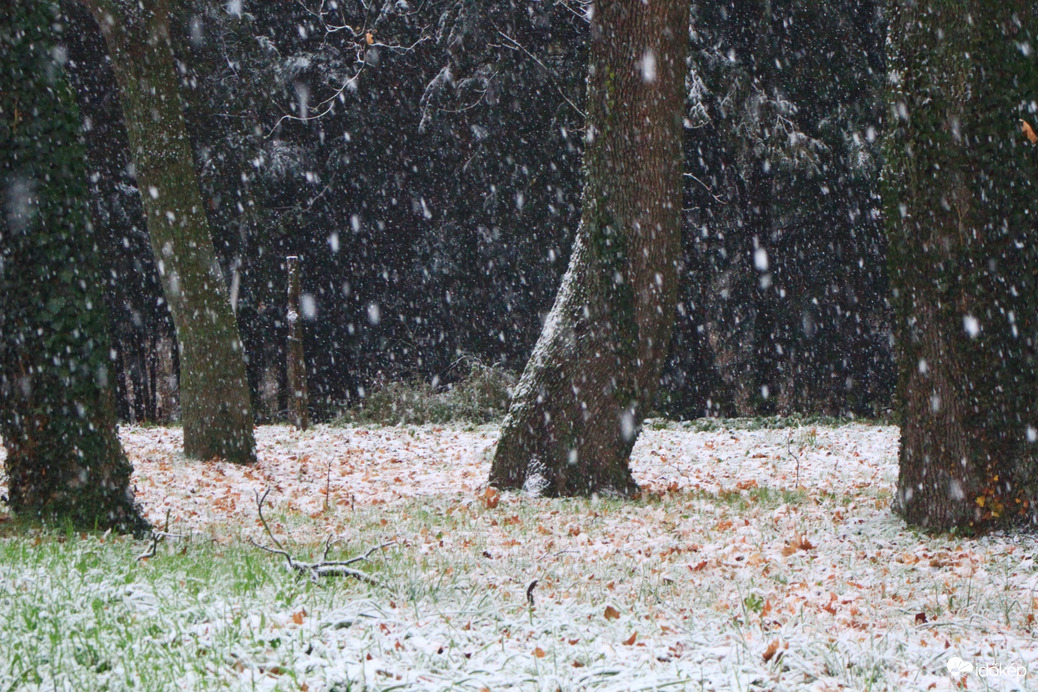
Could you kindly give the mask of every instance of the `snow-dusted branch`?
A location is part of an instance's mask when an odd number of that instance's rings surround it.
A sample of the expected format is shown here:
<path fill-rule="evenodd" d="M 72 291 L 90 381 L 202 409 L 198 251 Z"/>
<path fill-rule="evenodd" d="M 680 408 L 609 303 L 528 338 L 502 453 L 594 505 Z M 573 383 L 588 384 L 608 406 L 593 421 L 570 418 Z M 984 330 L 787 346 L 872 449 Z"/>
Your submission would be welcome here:
<path fill-rule="evenodd" d="M 256 493 L 257 512 L 265 532 L 275 547 L 263 545 L 250 538 L 248 543 L 264 551 L 284 557 L 289 568 L 295 571 L 308 576 L 314 581 L 324 576 L 339 576 L 352 577 L 372 585 L 381 586 L 381 582 L 367 574 L 349 566 L 368 559 L 373 553 L 394 545 L 394 540 L 371 548 L 362 555 L 352 557 L 346 560 L 327 560 L 333 543 L 333 536 L 329 535 L 320 560 L 315 562 L 303 562 L 292 557 L 273 533 L 263 513 L 263 504 L 271 489 L 267 488 L 262 494 Z"/>
<path fill-rule="evenodd" d="M 162 531 L 152 530 L 148 548 L 135 559 L 138 561 L 144 561 L 156 555 L 158 543 L 165 538 L 183 538 L 184 536 L 180 534 L 169 533 L 170 515 L 170 510 L 167 509 L 164 527 Z"/>

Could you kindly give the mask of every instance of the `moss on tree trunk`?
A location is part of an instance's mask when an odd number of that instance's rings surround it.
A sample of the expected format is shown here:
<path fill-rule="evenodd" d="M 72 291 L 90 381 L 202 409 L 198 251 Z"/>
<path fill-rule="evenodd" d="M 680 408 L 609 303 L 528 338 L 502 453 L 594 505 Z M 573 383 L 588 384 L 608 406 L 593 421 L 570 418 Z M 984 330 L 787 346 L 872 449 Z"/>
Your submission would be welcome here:
<path fill-rule="evenodd" d="M 76 526 L 138 532 L 146 529 L 129 484 L 132 469 L 117 438 L 105 313 L 100 287 L 98 252 L 87 209 L 87 173 L 78 112 L 53 41 L 63 25 L 54 4 L 37 0 L 0 0 L 0 303 L 0 430 L 7 453 L 6 468 L 10 508 L 22 515 L 70 522 Z"/>
<path fill-rule="evenodd" d="M 890 124 L 885 149 L 884 193 L 889 239 L 890 274 L 894 298 L 902 436 L 896 507 L 910 523 L 941 529 L 963 527 L 973 530 L 1034 520 L 1038 475 L 1038 374 L 1036 356 L 1038 333 L 1038 200 L 1036 150 L 1021 131 L 1020 118 L 1035 121 L 1038 92 L 1038 16 L 1033 2 L 923 0 L 893 4 L 890 16 Z"/>
<path fill-rule="evenodd" d="M 255 460 L 252 410 L 241 343 L 228 292 L 214 249 L 204 209 L 183 114 L 169 30 L 169 3 L 165 0 L 81 0 L 95 16 L 105 36 L 120 89 L 131 150 L 153 250 L 176 329 L 180 353 L 180 393 L 185 453 L 190 457 L 205 459 L 217 457 L 241 463 Z"/>
<path fill-rule="evenodd" d="M 554 305 L 515 394 L 494 457 L 490 480 L 497 487 L 518 488 L 533 480 L 541 491 L 551 495 L 628 494 L 638 489 L 628 467 L 630 453 L 656 388 L 669 342 L 675 309 L 680 240 L 682 111 L 689 14 L 687 3 L 604 0 L 593 5 L 587 98 L 587 145 L 585 151 L 583 209 L 570 263 Z"/>

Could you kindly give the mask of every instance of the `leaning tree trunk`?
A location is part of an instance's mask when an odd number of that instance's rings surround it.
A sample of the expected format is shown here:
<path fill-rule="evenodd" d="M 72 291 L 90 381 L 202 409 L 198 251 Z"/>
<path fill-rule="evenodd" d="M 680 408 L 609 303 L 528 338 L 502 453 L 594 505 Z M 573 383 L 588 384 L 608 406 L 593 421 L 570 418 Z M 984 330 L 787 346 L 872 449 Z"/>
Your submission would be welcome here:
<path fill-rule="evenodd" d="M 18 514 L 70 522 L 81 528 L 110 528 L 138 532 L 146 529 L 129 484 L 132 469 L 117 439 L 108 339 L 95 234 L 88 217 L 86 161 L 74 95 L 64 75 L 53 40 L 62 25 L 54 4 L 40 0 L 0 0 L 0 239 L 0 430 L 5 448 L 9 506 Z"/>
<path fill-rule="evenodd" d="M 1031 0 L 920 1 L 894 3 L 890 17 L 890 128 L 886 144 L 885 205 L 889 235 L 889 260 L 894 299 L 902 435 L 896 507 L 909 522 L 938 529 L 961 527 L 974 530 L 1036 518 L 1035 503 L 1038 492 L 1038 284 L 1038 171 L 1035 147 L 1020 129 L 1020 118 L 1036 124 L 1034 100 L 1038 97 L 1038 16 Z"/>
<path fill-rule="evenodd" d="M 180 351 L 180 395 L 185 454 L 190 457 L 206 459 L 217 457 L 244 463 L 255 460 L 252 411 L 241 343 L 228 292 L 211 239 L 181 105 L 169 30 L 169 1 L 163 0 L 81 0 L 92 12 L 105 35 L 121 94 L 136 176 L 165 295 L 173 317 Z"/>
<path fill-rule="evenodd" d="M 630 453 L 656 388 L 670 338 L 675 309 L 680 240 L 682 116 L 689 5 L 677 0 L 642 2 L 602 0 L 593 4 L 587 99 L 587 143 L 585 152 L 583 209 L 570 263 L 553 307 L 515 393 L 493 460 L 490 482 L 500 488 L 519 488 L 529 484 L 550 495 L 628 494 L 638 489 L 628 467 Z"/>

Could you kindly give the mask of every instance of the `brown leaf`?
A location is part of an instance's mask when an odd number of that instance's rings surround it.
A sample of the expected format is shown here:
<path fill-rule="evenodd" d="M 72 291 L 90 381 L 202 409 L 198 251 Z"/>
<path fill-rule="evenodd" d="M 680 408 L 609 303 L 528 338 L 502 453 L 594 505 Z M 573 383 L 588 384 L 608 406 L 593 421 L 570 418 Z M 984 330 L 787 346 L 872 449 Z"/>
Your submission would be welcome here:
<path fill-rule="evenodd" d="M 763 654 L 763 661 L 768 662 L 774 658 L 780 647 L 780 640 L 776 639 L 771 642 L 766 649 Z"/>
<path fill-rule="evenodd" d="M 372 45 L 374 43 L 373 32 L 369 31 L 365 33 L 365 40 L 367 44 L 368 45 Z"/>
<path fill-rule="evenodd" d="M 540 647 L 536 647 L 533 652 L 533 656 L 537 658 L 543 658 L 547 655 L 546 654 Z"/>
<path fill-rule="evenodd" d="M 927 616 L 926 616 L 925 612 L 920 612 L 915 614 L 914 619 L 915 624 L 923 624 L 928 622 Z"/>
<path fill-rule="evenodd" d="M 623 645 L 630 646 L 634 645 L 637 637 L 637 633 L 635 630 L 630 637 L 622 642 Z"/>
<path fill-rule="evenodd" d="M 294 624 L 299 625 L 303 624 L 306 613 L 305 609 L 293 614 L 291 619 Z"/>
<path fill-rule="evenodd" d="M 618 610 L 611 606 L 607 606 L 604 612 L 604 616 L 607 620 L 612 619 L 617 619 L 621 616 Z"/>
<path fill-rule="evenodd" d="M 1021 129 L 1024 134 L 1031 143 L 1034 144 L 1038 143 L 1038 136 L 1032 127 L 1028 122 L 1024 120 L 1020 120 L 1021 125 Z"/>
<path fill-rule="evenodd" d="M 482 498 L 484 505 L 487 509 L 493 509 L 498 506 L 500 498 L 499 492 L 494 488 L 488 487 L 482 496 Z"/>

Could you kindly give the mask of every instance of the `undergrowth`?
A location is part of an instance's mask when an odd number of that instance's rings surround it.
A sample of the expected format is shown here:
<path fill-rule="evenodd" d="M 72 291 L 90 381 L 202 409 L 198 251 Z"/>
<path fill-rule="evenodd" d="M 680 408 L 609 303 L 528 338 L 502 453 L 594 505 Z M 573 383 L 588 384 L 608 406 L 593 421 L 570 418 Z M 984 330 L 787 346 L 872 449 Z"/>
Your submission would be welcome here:
<path fill-rule="evenodd" d="M 499 366 L 488 365 L 475 358 L 467 357 L 455 364 L 454 373 L 460 371 L 458 378 L 450 384 L 442 385 L 437 382 L 388 382 L 366 395 L 361 404 L 349 409 L 331 424 L 405 425 L 440 424 L 459 422 L 482 424 L 501 420 L 506 413 L 518 377 Z"/>

